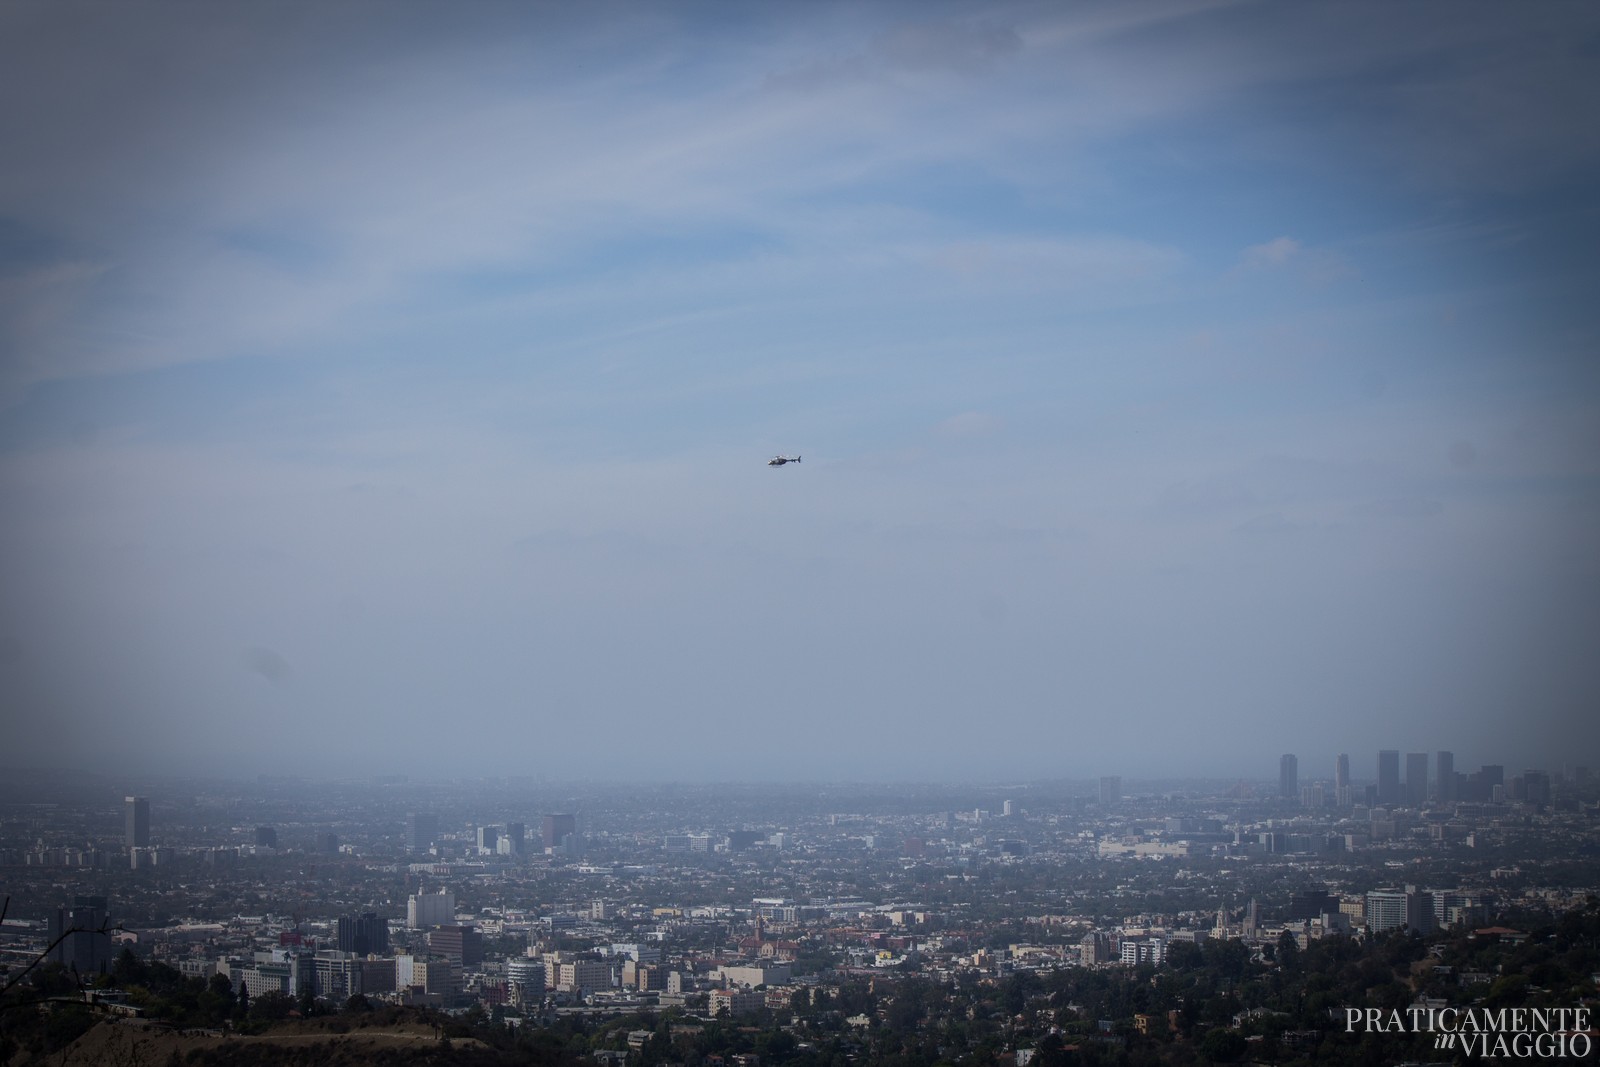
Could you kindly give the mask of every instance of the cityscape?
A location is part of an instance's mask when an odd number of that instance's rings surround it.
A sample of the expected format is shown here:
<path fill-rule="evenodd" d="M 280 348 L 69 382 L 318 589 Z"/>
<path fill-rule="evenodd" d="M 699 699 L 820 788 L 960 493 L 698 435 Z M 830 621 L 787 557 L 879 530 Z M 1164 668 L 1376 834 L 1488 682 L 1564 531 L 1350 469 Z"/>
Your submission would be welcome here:
<path fill-rule="evenodd" d="M 79 1048 L 78 1057 L 107 1054 L 93 1036 L 114 1025 L 151 1043 L 144 1054 L 218 1056 L 231 1039 L 338 1038 L 357 1017 L 380 1029 L 351 1056 L 465 1041 L 505 1054 L 620 1064 L 926 1062 L 1340 1062 L 1371 1054 L 1407 1058 L 1435 1035 L 1355 1031 L 1346 1010 L 1588 1010 L 1597 999 L 1594 938 L 1552 950 L 1572 930 L 1600 930 L 1596 875 L 1600 783 L 1585 764 L 1510 774 L 1498 764 L 1457 772 L 1451 751 L 1337 755 L 1320 776 L 1293 753 L 1280 757 L 1277 779 L 1146 781 L 1127 776 L 996 785 L 609 784 L 503 779 L 428 781 L 399 776 L 337 781 L 267 775 L 253 781 L 151 780 L 129 795 L 101 776 L 12 772 L 0 793 L 0 869 L 8 900 L 2 946 L 9 998 L 48 1004 L 57 1042 L 7 1019 L 7 1049 Z M 1330 969 L 1316 998 L 1283 1001 L 1289 975 L 1321 958 L 1401 960 L 1398 971 L 1358 979 L 1355 1000 L 1335 1003 Z M 1551 1029 L 1547 1040 L 1589 1047 L 1585 1014 Z M 1183 983 L 1229 973 L 1203 1002 Z"/>

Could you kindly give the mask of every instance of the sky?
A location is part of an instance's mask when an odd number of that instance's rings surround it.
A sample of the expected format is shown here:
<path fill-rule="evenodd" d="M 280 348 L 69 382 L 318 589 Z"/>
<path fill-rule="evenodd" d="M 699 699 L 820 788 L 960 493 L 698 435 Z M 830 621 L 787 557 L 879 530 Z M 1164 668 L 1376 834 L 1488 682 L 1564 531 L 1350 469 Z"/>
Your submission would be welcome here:
<path fill-rule="evenodd" d="M 1372 778 L 1377 749 L 1454 750 L 1458 769 L 1600 766 L 1600 7 L 1585 3 L 475 3 L 11 2 L 0 21 L 0 765 L 170 773 L 461 774 L 668 780 L 1013 780 L 1122 774 L 1274 778 L 1280 753 L 1298 753 L 1302 780 L 1331 775 L 1336 752 Z"/>

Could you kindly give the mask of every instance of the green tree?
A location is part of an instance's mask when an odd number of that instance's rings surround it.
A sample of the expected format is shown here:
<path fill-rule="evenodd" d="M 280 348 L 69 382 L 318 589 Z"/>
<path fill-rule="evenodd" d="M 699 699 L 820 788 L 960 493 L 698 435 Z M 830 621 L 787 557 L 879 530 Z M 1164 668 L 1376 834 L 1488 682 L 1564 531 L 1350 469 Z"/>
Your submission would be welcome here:
<path fill-rule="evenodd" d="M 271 990 L 254 999 L 249 1008 L 249 1017 L 253 1020 L 263 1022 L 272 1022 L 284 1019 L 295 1006 L 294 1000 L 282 992 Z"/>
<path fill-rule="evenodd" d="M 1219 1063 L 1233 1063 L 1242 1058 L 1248 1047 L 1245 1038 L 1235 1030 L 1219 1028 L 1208 1031 L 1201 1043 L 1200 1053 L 1208 1060 Z"/>
<path fill-rule="evenodd" d="M 197 1015 L 204 1026 L 217 1027 L 232 1015 L 235 1007 L 235 995 L 228 975 L 214 974 L 206 983 L 203 990 L 196 998 Z"/>
<path fill-rule="evenodd" d="M 1291 971 L 1296 970 L 1300 961 L 1300 951 L 1298 942 L 1293 933 L 1286 929 L 1280 934 L 1277 944 L 1277 960 L 1285 971 Z"/>

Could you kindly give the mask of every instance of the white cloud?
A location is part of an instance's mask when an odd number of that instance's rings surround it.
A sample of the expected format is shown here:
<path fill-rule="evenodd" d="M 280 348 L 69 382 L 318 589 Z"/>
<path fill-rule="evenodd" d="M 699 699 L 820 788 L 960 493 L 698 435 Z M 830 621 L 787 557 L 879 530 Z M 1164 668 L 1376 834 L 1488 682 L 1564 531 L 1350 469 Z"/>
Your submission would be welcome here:
<path fill-rule="evenodd" d="M 1298 240 L 1285 236 L 1281 236 L 1264 243 L 1251 246 L 1244 250 L 1242 258 L 1245 266 L 1252 267 L 1282 266 L 1301 253 L 1302 248 Z"/>

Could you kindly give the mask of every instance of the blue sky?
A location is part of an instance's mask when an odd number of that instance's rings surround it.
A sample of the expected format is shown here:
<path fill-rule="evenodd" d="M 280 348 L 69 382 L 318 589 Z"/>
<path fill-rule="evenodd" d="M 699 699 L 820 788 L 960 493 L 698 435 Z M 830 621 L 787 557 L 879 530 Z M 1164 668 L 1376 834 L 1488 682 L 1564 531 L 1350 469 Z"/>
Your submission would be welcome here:
<path fill-rule="evenodd" d="M 0 17 L 0 365 L 0 696 L 17 762 L 159 770 L 441 771 L 676 778 L 1005 777 L 1189 773 L 1272 776 L 1278 752 L 1297 752 L 1308 777 L 1340 751 L 1455 749 L 1459 767 L 1600 762 L 1596 318 L 1600 18 L 1589 4 L 1111 4 L 89 5 L 13 3 Z"/>

